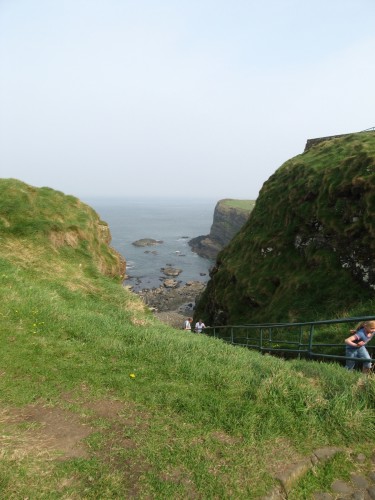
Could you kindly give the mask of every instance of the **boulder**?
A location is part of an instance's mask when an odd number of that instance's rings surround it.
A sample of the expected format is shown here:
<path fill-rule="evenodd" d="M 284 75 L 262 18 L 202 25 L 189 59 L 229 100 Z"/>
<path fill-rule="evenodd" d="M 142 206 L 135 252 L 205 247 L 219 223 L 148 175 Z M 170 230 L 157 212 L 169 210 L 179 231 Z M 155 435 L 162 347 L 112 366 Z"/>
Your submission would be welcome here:
<path fill-rule="evenodd" d="M 171 267 L 164 267 L 166 268 L 161 268 L 161 272 L 167 276 L 170 276 L 175 277 L 179 275 L 182 271 L 183 270 Z"/>
<path fill-rule="evenodd" d="M 178 281 L 171 279 L 167 279 L 163 281 L 163 286 L 167 288 L 176 288 L 178 285 Z"/>

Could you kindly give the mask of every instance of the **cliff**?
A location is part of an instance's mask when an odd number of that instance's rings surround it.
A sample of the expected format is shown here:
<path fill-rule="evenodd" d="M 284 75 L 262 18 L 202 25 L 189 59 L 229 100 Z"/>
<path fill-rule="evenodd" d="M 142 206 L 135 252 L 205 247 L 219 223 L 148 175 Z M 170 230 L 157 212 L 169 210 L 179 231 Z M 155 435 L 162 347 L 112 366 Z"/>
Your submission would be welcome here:
<path fill-rule="evenodd" d="M 368 314 L 374 310 L 375 264 L 375 133 L 369 132 L 343 136 L 319 143 L 282 165 L 264 184 L 250 218 L 229 244 L 218 256 L 205 291 L 197 306 L 196 314 L 210 324 L 230 324 L 242 322 L 311 320 L 334 315 L 345 316 L 349 310 L 355 315 Z"/>
<path fill-rule="evenodd" d="M 41 271 L 46 272 L 55 268 L 55 273 L 62 272 L 61 259 L 74 260 L 79 268 L 79 274 L 98 272 L 105 275 L 113 277 L 124 278 L 126 269 L 126 261 L 117 251 L 110 247 L 111 234 L 107 223 L 101 220 L 99 216 L 93 209 L 76 198 L 46 187 L 36 188 L 15 179 L 0 179 L 0 229 L 3 251 L 9 254 L 22 266 L 29 266 L 27 255 L 33 260 L 33 265 Z M 32 258 L 31 255 L 39 255 L 39 259 Z M 58 257 L 59 264 L 54 263 Z"/>
<path fill-rule="evenodd" d="M 194 252 L 203 257 L 211 259 L 215 259 L 217 255 L 232 239 L 249 218 L 251 212 L 255 205 L 255 201 L 245 200 L 223 199 L 218 202 L 215 207 L 213 219 L 213 223 L 210 230 L 210 234 L 193 238 L 189 240 L 189 244 Z"/>

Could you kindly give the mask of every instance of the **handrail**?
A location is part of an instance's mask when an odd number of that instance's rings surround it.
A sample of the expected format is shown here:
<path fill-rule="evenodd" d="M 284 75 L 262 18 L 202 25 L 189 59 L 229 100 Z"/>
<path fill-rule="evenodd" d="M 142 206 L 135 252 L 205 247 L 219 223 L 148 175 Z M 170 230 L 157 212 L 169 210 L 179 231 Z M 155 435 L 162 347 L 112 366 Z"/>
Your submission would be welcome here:
<path fill-rule="evenodd" d="M 305 322 L 285 323 L 260 323 L 254 324 L 209 326 L 204 329 L 204 334 L 218 338 L 235 345 L 269 353 L 281 353 L 298 356 L 303 356 L 313 359 L 327 359 L 342 360 L 353 359 L 346 356 L 339 355 L 337 351 L 345 349 L 345 344 L 329 343 L 319 341 L 324 333 L 321 328 L 325 326 L 329 326 L 375 320 L 375 316 L 355 317 Z M 366 361 L 375 362 L 375 358 L 373 357 L 369 360 L 356 358 L 356 362 L 362 363 Z M 375 347 L 366 346 L 370 350 L 372 357 Z M 279 334 L 284 330 L 284 335 Z"/>

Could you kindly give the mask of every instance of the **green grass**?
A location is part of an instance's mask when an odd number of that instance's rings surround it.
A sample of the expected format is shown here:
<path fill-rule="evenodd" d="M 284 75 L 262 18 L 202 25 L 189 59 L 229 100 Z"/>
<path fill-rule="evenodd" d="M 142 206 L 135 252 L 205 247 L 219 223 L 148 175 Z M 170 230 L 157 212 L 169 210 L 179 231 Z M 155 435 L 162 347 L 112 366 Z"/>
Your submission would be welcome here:
<path fill-rule="evenodd" d="M 3 462 L 3 495 L 9 495 L 16 487 L 16 495 L 22 495 L 29 487 L 29 494 L 52 491 L 74 475 L 74 488 L 64 488 L 60 496 L 75 493 L 89 498 L 125 496 L 132 481 L 124 482 L 118 468 L 130 460 L 138 472 L 137 487 L 156 498 L 187 497 L 191 488 L 205 497 L 229 495 L 230 490 L 238 499 L 264 493 L 272 483 L 270 460 L 281 461 L 286 448 L 291 455 L 306 454 L 323 444 L 339 444 L 344 440 L 348 445 L 357 446 L 357 437 L 351 431 L 351 423 L 360 419 L 370 435 L 373 426 L 371 406 L 374 402 L 373 384 L 368 379 L 365 391 L 355 389 L 360 376 L 347 373 L 341 367 L 302 362 L 287 362 L 230 346 L 212 339 L 185 334 L 160 324 L 140 310 L 137 300 L 109 279 L 101 279 L 99 295 L 66 290 L 62 284 L 37 282 L 27 272 L 16 271 L 10 266 L 2 282 L 1 334 L 4 360 L 0 382 L 2 408 L 17 408 L 32 405 L 65 408 L 93 426 L 95 430 L 87 440 L 92 458 L 48 463 L 49 474 L 41 486 L 40 472 L 46 462 L 30 455 L 15 463 L 5 455 Z M 86 415 L 85 402 L 103 400 L 124 402 L 124 409 L 116 421 Z M 16 438 L 22 431 L 11 433 L 8 422 L 3 422 L 2 431 Z M 121 446 L 125 438 L 134 441 L 134 449 Z M 73 394 L 74 404 L 68 404 L 63 397 L 67 393 Z M 6 486 L 7 473 L 18 478 Z M 276 452 L 270 443 L 279 440 L 282 444 Z"/>
<path fill-rule="evenodd" d="M 93 245 L 90 251 L 67 243 L 56 248 L 47 235 L 18 236 L 2 233 L 0 252 L 0 334 L 2 349 L 0 373 L 0 497 L 5 498 L 156 498 L 258 498 L 276 484 L 272 474 L 286 463 L 310 454 L 313 449 L 323 446 L 344 444 L 356 450 L 373 444 L 374 427 L 373 414 L 375 387 L 373 379 L 344 371 L 340 366 L 299 361 L 289 362 L 231 346 L 220 341 L 175 330 L 156 321 L 137 297 L 123 288 L 117 278 L 100 272 L 99 246 Z M 367 430 L 361 435 L 352 432 L 352 423 L 359 421 Z M 69 438 L 82 435 L 69 449 Z M 80 230 L 84 236 L 87 229 L 84 223 Z M 10 211 L 6 221 L 13 223 Z M 96 223 L 89 223 L 95 233 Z"/>
<path fill-rule="evenodd" d="M 250 211 L 254 208 L 255 204 L 255 200 L 246 200 L 232 199 L 228 199 L 223 201 L 223 204 L 229 207 L 230 207 L 246 211 Z"/>

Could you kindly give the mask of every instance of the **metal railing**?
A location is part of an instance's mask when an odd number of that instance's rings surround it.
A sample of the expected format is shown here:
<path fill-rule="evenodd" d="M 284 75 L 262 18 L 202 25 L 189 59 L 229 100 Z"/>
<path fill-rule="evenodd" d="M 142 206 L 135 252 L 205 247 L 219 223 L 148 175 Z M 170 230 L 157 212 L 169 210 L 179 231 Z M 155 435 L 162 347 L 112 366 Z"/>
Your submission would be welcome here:
<path fill-rule="evenodd" d="M 343 362 L 348 359 L 353 359 L 340 354 L 345 351 L 344 339 L 351 335 L 350 330 L 355 328 L 358 323 L 364 321 L 375 320 L 375 316 L 366 316 L 329 320 L 294 323 L 276 323 L 233 325 L 206 327 L 203 333 L 228 342 L 233 345 L 257 350 L 263 353 L 267 353 L 289 357 L 300 357 L 314 359 L 338 360 Z M 375 348 L 367 344 L 366 346 L 371 356 L 371 362 L 375 362 Z M 343 338 L 341 343 L 323 341 L 331 339 Z M 355 359 L 360 363 L 366 361 L 365 359 Z M 344 331 L 343 324 L 349 325 Z"/>

